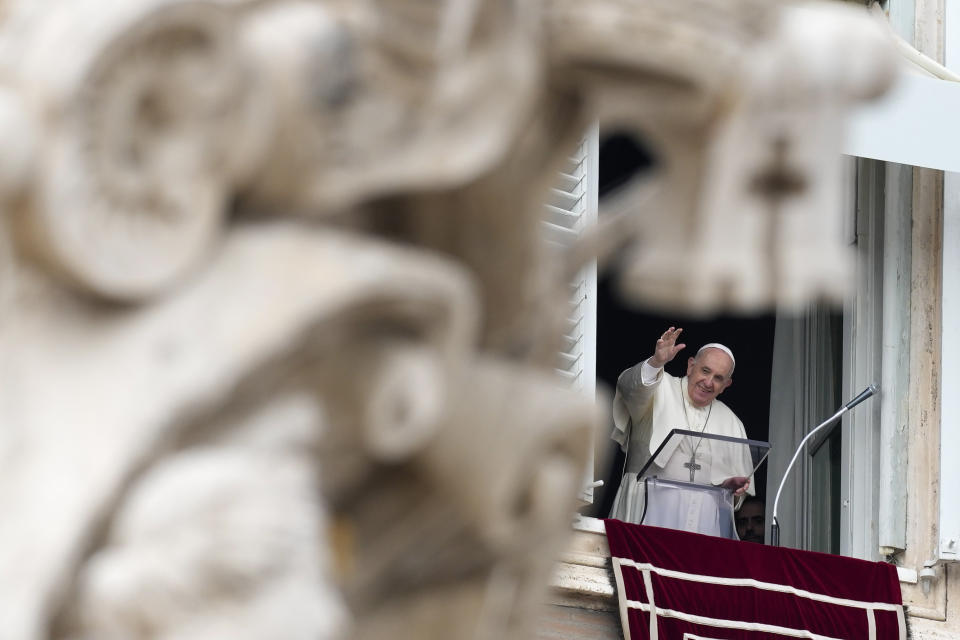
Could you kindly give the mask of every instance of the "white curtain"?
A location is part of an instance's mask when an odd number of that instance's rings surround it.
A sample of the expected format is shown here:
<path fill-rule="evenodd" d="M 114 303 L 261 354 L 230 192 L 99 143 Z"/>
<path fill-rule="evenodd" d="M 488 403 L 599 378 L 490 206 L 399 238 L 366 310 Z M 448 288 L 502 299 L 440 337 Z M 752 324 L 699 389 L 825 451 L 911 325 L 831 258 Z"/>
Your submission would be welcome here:
<path fill-rule="evenodd" d="M 776 491 L 798 443 L 808 432 L 838 409 L 842 336 L 840 316 L 831 313 L 827 307 L 816 305 L 802 315 L 778 316 L 776 321 L 771 386 L 770 419 L 770 440 L 772 447 L 769 459 L 766 517 L 768 543 Z M 839 485 L 835 466 L 830 463 L 830 443 L 825 443 L 814 460 L 805 452 L 801 453 L 781 494 L 778 512 L 781 546 L 828 551 L 833 532 L 830 528 L 840 525 L 830 517 Z M 808 450 L 819 441 L 819 437 L 808 445 Z"/>

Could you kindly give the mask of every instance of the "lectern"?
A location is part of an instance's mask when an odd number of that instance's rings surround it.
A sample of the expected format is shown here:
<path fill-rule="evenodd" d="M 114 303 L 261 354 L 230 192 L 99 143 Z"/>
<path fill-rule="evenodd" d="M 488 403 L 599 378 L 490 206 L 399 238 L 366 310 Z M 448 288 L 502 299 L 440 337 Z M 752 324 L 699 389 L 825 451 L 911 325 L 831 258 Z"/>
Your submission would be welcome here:
<path fill-rule="evenodd" d="M 636 479 L 643 483 L 644 508 L 640 523 L 738 540 L 734 520 L 734 499 L 732 491 L 721 486 L 731 468 L 743 471 L 736 474 L 751 477 L 768 455 L 770 447 L 768 442 L 681 429 L 673 429 L 643 466 Z M 708 457 L 709 462 L 698 463 L 705 460 L 704 456 Z"/>

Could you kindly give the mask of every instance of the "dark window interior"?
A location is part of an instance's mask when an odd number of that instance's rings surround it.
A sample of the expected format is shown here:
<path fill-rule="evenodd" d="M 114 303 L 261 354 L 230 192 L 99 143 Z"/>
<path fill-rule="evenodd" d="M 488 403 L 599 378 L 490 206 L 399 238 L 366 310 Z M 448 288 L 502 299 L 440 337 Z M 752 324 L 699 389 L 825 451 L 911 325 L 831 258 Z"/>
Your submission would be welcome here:
<path fill-rule="evenodd" d="M 709 318 L 685 318 L 662 311 L 629 307 L 616 295 L 612 274 L 602 273 L 598 284 L 597 352 L 597 385 L 608 390 L 611 399 L 616 380 L 620 372 L 651 355 L 658 336 L 669 326 L 684 327 L 682 341 L 689 345 L 666 369 L 678 377 L 685 373 L 687 359 L 705 342 L 720 342 L 732 348 L 737 361 L 733 384 L 720 397 L 743 421 L 750 439 L 768 440 L 770 389 L 775 319 L 773 315 L 749 316 L 721 315 Z M 636 138 L 621 133 L 602 139 L 600 150 L 600 194 L 602 207 L 604 195 L 612 192 L 632 176 L 655 166 L 655 159 Z M 603 518 L 608 513 L 618 485 L 624 457 L 612 441 L 608 441 L 612 463 L 607 470 L 597 469 L 597 478 L 605 480 L 605 486 L 595 491 L 594 506 L 585 510 L 588 514 Z M 766 464 L 758 471 L 757 490 L 762 495 L 766 484 Z"/>

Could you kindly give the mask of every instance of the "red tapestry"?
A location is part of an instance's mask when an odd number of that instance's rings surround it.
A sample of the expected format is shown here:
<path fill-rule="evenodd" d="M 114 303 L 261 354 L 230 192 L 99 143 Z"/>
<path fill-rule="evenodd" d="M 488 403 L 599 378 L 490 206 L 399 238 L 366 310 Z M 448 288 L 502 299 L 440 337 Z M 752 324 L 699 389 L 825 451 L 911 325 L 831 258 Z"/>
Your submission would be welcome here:
<path fill-rule="evenodd" d="M 616 520 L 605 520 L 626 640 L 780 640 L 787 637 L 820 640 L 906 640 L 904 610 L 895 566 L 827 554 L 767 546 L 654 527 L 629 524 Z"/>

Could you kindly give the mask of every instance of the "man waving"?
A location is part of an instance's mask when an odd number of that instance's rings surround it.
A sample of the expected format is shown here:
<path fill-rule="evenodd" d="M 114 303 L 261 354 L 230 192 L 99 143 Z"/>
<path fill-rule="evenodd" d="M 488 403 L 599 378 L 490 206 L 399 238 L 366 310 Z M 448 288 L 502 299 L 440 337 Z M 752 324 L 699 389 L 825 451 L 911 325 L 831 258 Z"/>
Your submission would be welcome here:
<path fill-rule="evenodd" d="M 688 359 L 686 376 L 678 379 L 662 370 L 687 345 L 676 343 L 683 329 L 671 327 L 657 340 L 653 356 L 621 373 L 614 402 L 614 430 L 611 436 L 626 454 L 625 471 L 609 517 L 639 523 L 644 511 L 645 486 L 636 475 L 674 428 L 746 439 L 743 424 L 729 408 L 716 398 L 732 383 L 735 360 L 730 349 L 718 343 L 708 343 Z M 738 497 L 753 492 L 750 481 L 752 461 L 746 447 L 690 436 L 672 438 L 644 474 L 664 479 L 722 486 Z M 715 505 L 685 503 L 676 507 L 691 510 L 690 517 L 682 516 L 680 521 L 700 523 L 688 528 L 706 533 L 723 530 L 718 520 L 722 517 Z"/>

